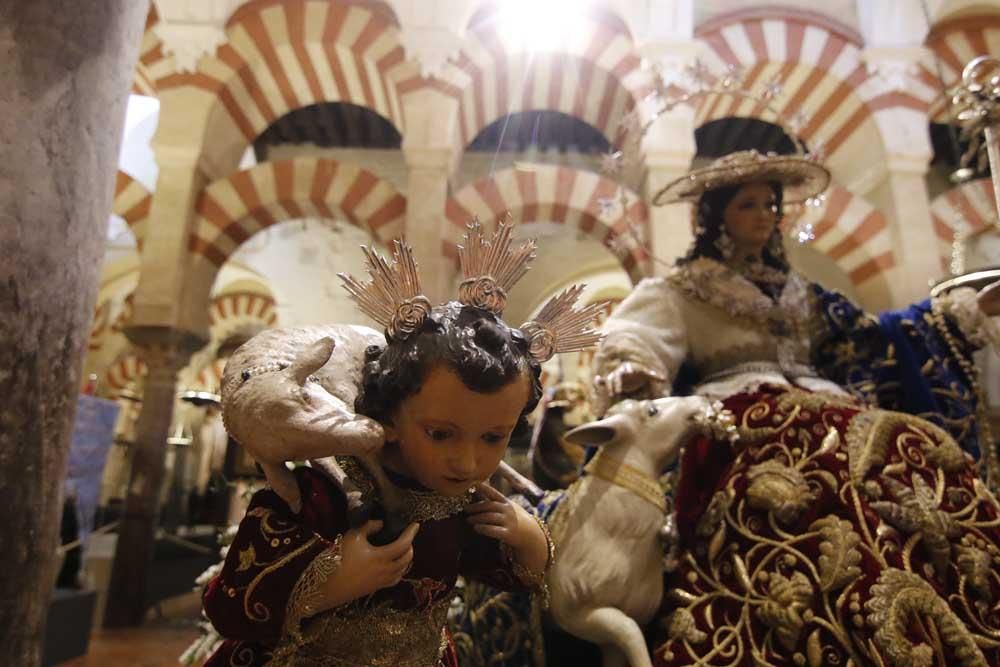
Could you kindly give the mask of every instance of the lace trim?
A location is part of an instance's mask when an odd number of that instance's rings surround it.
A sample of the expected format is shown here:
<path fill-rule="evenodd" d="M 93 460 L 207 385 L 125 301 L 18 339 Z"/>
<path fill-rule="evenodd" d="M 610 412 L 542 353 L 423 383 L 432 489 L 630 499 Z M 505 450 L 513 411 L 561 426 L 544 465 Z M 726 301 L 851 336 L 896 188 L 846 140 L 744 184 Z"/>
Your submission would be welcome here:
<path fill-rule="evenodd" d="M 459 497 L 445 496 L 432 491 L 425 491 L 396 487 L 398 492 L 405 502 L 401 518 L 408 522 L 422 522 L 432 520 L 441 520 L 462 512 L 472 502 L 473 494 L 469 493 Z M 369 474 L 354 457 L 337 457 L 337 460 L 344 472 L 357 486 L 365 498 L 378 495 L 374 481 Z"/>
<path fill-rule="evenodd" d="M 973 288 L 957 288 L 934 299 L 943 312 L 948 315 L 956 324 L 961 332 L 974 346 L 981 347 L 991 345 L 1000 349 L 1000 328 L 994 320 L 986 315 L 978 305 L 977 294 Z"/>
<path fill-rule="evenodd" d="M 689 297 L 712 305 L 736 318 L 747 319 L 767 326 L 775 335 L 789 335 L 789 326 L 809 319 L 810 304 L 806 280 L 794 272 L 788 273 L 784 288 L 777 303 L 772 300 L 747 278 L 724 264 L 708 258 L 700 258 L 676 268 L 665 279 Z"/>
<path fill-rule="evenodd" d="M 331 546 L 323 551 L 311 562 L 300 576 L 290 596 L 286 609 L 286 619 L 284 625 L 283 634 L 292 637 L 294 641 L 301 640 L 301 621 L 316 613 L 323 586 L 330 576 L 339 568 L 342 559 L 341 546 L 342 536 L 337 536 Z"/>

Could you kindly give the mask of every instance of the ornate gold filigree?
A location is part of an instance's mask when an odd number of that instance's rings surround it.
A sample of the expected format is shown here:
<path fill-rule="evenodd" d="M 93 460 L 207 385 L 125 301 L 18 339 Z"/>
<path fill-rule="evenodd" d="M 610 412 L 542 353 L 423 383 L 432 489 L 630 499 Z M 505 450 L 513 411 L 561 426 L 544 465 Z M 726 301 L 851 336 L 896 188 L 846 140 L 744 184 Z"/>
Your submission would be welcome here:
<path fill-rule="evenodd" d="M 942 576 L 946 571 L 951 552 L 951 541 L 962 533 L 960 526 L 951 515 L 939 508 L 937 496 L 918 473 L 912 473 L 912 489 L 889 477 L 884 478 L 884 482 L 896 498 L 897 502 L 885 501 L 871 502 L 871 507 L 883 520 L 906 534 L 919 534 L 937 573 Z"/>
<path fill-rule="evenodd" d="M 874 467 L 880 468 L 885 464 L 892 445 L 897 442 L 903 446 L 914 445 L 920 448 L 929 462 L 949 473 L 961 470 L 965 464 L 965 453 L 948 433 L 933 423 L 915 416 L 898 412 L 872 409 L 860 412 L 854 416 L 846 433 L 849 451 L 851 479 L 854 484 L 861 485 L 869 471 Z"/>
<path fill-rule="evenodd" d="M 439 520 L 460 513 L 472 500 L 472 493 L 456 497 L 446 496 L 430 491 L 424 491 L 399 487 L 395 488 L 400 497 L 402 505 L 400 512 L 400 518 L 407 522 L 421 522 L 431 520 Z M 375 483 L 361 465 L 352 457 L 338 457 L 337 461 L 345 472 L 357 486 L 365 499 L 372 499 L 376 493 Z"/>
<path fill-rule="evenodd" d="M 779 641 L 786 650 L 792 651 L 798 643 L 805 624 L 803 613 L 808 607 L 814 593 L 813 584 L 802 572 L 794 572 L 790 578 L 775 571 L 768 576 L 768 595 L 762 605 L 757 608 L 757 615 L 765 624 L 773 628 Z"/>
<path fill-rule="evenodd" d="M 804 475 L 797 469 L 786 465 L 780 461 L 771 459 L 751 467 L 747 473 L 748 485 L 747 492 L 748 503 L 751 507 L 772 513 L 778 520 L 787 525 L 792 525 L 815 498 Z"/>
<path fill-rule="evenodd" d="M 926 581 L 916 574 L 893 568 L 884 570 L 872 590 L 872 597 L 866 604 L 868 624 L 875 629 L 874 641 L 886 654 L 894 667 L 931 666 L 934 655 L 943 653 L 940 641 L 949 647 L 960 665 L 967 667 L 984 667 L 988 664 L 974 637 L 965 625 Z M 930 639 L 936 646 L 923 643 L 915 645 L 908 636 L 907 629 L 911 622 L 921 617 L 927 617 L 936 624 L 939 632 Z"/>
<path fill-rule="evenodd" d="M 302 620 L 315 614 L 317 601 L 322 593 L 322 587 L 330 576 L 334 573 L 341 563 L 341 536 L 338 536 L 331 545 L 317 556 L 301 574 L 293 589 L 286 606 L 286 615 L 283 634 L 287 636 L 298 636 L 301 630 L 300 625 Z"/>
<path fill-rule="evenodd" d="M 822 537 L 819 548 L 820 552 L 817 562 L 819 568 L 821 589 L 826 592 L 839 590 L 861 575 L 861 554 L 858 548 L 862 538 L 854 531 L 851 522 L 839 518 L 834 515 L 829 515 L 814 522 L 808 527 L 812 531 L 818 531 Z"/>
<path fill-rule="evenodd" d="M 428 609 L 399 610 L 387 602 L 372 606 L 360 601 L 335 610 L 318 614 L 297 640 L 286 638 L 276 650 L 270 667 L 356 667 L 361 664 L 370 667 L 433 667 L 438 664 L 447 646 L 447 638 L 444 629 L 450 603 L 450 596 L 433 603 Z"/>

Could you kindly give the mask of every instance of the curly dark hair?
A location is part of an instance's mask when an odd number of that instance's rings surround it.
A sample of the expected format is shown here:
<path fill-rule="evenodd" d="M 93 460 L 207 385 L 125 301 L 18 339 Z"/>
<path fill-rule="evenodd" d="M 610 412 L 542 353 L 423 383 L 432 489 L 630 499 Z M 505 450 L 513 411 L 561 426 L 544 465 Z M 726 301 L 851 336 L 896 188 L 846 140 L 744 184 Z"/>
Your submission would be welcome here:
<path fill-rule="evenodd" d="M 716 243 L 723 229 L 723 217 L 725 209 L 745 184 L 736 184 L 712 189 L 702 194 L 697 204 L 696 212 L 697 230 L 693 245 L 685 256 L 677 261 L 681 264 L 690 262 L 700 257 L 706 257 L 720 261 L 725 261 Z M 789 271 L 789 265 L 783 251 L 781 232 L 777 224 L 762 254 L 762 260 L 766 264 L 782 271 Z M 778 214 L 776 222 L 780 224 L 782 215 L 783 187 L 779 182 L 769 181 L 768 183 L 775 195 Z"/>
<path fill-rule="evenodd" d="M 468 389 L 481 393 L 493 393 L 514 381 L 527 369 L 531 382 L 531 390 L 528 401 L 511 436 L 512 441 L 531 432 L 526 416 L 533 411 L 542 394 L 539 363 L 528 353 L 529 343 L 521 331 L 510 327 L 490 311 L 453 301 L 434 307 L 417 332 L 403 340 L 395 340 L 384 346 L 372 346 L 367 349 L 360 392 L 355 403 L 356 412 L 388 424 L 402 401 L 418 392 L 431 369 L 441 363 L 457 374 Z"/>

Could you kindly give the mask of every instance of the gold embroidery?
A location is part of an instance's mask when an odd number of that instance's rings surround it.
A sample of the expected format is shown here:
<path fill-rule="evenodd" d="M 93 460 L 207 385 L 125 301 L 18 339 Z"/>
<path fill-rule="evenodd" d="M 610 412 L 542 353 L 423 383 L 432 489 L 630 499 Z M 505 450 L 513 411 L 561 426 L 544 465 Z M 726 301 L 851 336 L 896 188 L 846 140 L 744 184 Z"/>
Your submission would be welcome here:
<path fill-rule="evenodd" d="M 772 513 L 778 520 L 787 525 L 792 525 L 815 498 L 804 475 L 798 470 L 788 466 L 775 459 L 771 459 L 753 466 L 746 473 L 749 485 L 746 492 L 750 507 Z"/>
<path fill-rule="evenodd" d="M 872 589 L 872 598 L 866 603 L 868 623 L 876 629 L 874 637 L 876 643 L 886 654 L 894 667 L 909 667 L 913 665 L 932 665 L 936 654 L 940 655 L 940 648 L 923 643 L 915 645 L 907 635 L 905 629 L 915 617 L 926 616 L 933 620 L 939 630 L 932 641 L 936 644 L 942 641 L 951 648 L 960 664 L 966 667 L 986 667 L 987 661 L 969 630 L 927 582 L 913 573 L 892 568 L 884 571 Z"/>
<path fill-rule="evenodd" d="M 935 493 L 918 473 L 912 473 L 912 489 L 890 477 L 886 477 L 884 481 L 897 499 L 897 502 L 881 501 L 871 503 L 872 509 L 885 521 L 902 532 L 920 536 L 935 568 L 936 573 L 943 575 L 946 571 L 951 552 L 951 540 L 961 534 L 960 526 L 948 513 L 938 508 L 939 501 Z"/>
<path fill-rule="evenodd" d="M 360 602 L 332 611 L 319 613 L 306 627 L 297 641 L 286 638 L 276 651 L 270 667 L 430 667 L 437 666 L 448 644 L 444 628 L 451 600 L 449 596 L 435 602 L 425 609 L 399 610 L 387 602 L 372 606 Z"/>
<path fill-rule="evenodd" d="M 666 513 L 667 509 L 664 491 L 657 480 L 637 469 L 607 454 L 605 449 L 601 449 L 594 456 L 584 469 L 587 473 L 628 490 L 632 492 L 655 507 L 662 513 Z"/>
<path fill-rule="evenodd" d="M 311 616 L 315 613 L 317 600 L 321 594 L 323 585 L 339 566 L 341 562 L 341 542 L 342 536 L 338 536 L 330 547 L 319 554 L 307 567 L 300 576 L 293 589 L 286 607 L 286 618 L 283 631 L 283 635 L 298 635 L 300 631 L 300 624 L 302 620 Z"/>
<path fill-rule="evenodd" d="M 403 502 L 402 519 L 407 522 L 420 522 L 443 519 L 461 512 L 472 500 L 472 493 L 457 497 L 446 496 L 430 491 L 425 491 L 396 487 L 398 493 Z M 374 481 L 359 463 L 352 457 L 338 457 L 337 461 L 345 472 L 358 487 L 366 499 L 375 496 L 376 492 Z"/>
<path fill-rule="evenodd" d="M 858 548 L 862 538 L 853 530 L 852 523 L 830 515 L 814 522 L 810 526 L 810 531 L 818 531 L 822 537 L 818 562 L 820 577 L 819 582 L 822 591 L 827 592 L 839 590 L 861 575 L 861 554 Z"/>
<path fill-rule="evenodd" d="M 542 532 L 546 541 L 547 551 L 547 559 L 543 571 L 539 573 L 524 566 L 518 561 L 512 549 L 505 542 L 500 542 L 500 548 L 514 576 L 525 586 L 541 596 L 541 609 L 547 609 L 549 604 L 549 592 L 546 581 L 547 575 L 555 559 L 555 545 L 548 527 L 543 519 L 531 511 L 531 516 L 535 520 Z"/>
<path fill-rule="evenodd" d="M 860 412 L 854 416 L 846 433 L 849 451 L 851 480 L 856 485 L 861 485 L 871 468 L 884 466 L 893 438 L 897 434 L 898 444 L 904 449 L 909 445 L 915 445 L 921 449 L 929 462 L 949 473 L 961 470 L 965 464 L 965 455 L 955 440 L 945 431 L 929 421 L 904 413 L 872 409 Z"/>

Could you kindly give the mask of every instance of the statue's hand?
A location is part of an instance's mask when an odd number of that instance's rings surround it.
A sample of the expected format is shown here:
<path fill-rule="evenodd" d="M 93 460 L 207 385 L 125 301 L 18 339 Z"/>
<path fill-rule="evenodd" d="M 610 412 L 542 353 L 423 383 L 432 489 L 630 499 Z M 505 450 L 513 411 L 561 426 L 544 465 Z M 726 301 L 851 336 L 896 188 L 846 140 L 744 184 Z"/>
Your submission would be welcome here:
<path fill-rule="evenodd" d="M 335 342 L 327 336 L 307 346 L 288 367 L 280 371 L 265 373 L 248 378 L 239 389 L 239 396 L 225 406 L 227 423 L 236 438 L 259 463 L 281 464 L 285 461 L 314 459 L 337 455 L 366 456 L 380 449 L 385 438 L 381 424 L 361 415 L 310 377 L 329 361 Z"/>
<path fill-rule="evenodd" d="M 605 376 L 597 376 L 594 381 L 599 386 L 603 385 L 610 396 L 615 397 L 635 392 L 647 386 L 653 381 L 664 382 L 665 378 L 661 374 L 635 362 L 626 362 L 621 364 Z"/>
<path fill-rule="evenodd" d="M 981 289 L 978 293 L 977 299 L 979 307 L 986 315 L 991 317 L 1000 316 L 1000 281 L 996 281 Z"/>

